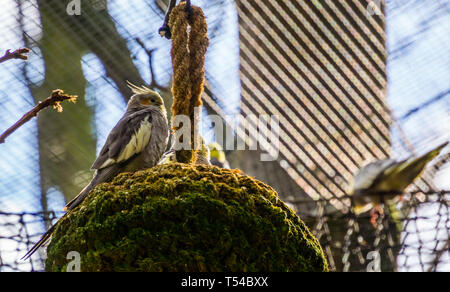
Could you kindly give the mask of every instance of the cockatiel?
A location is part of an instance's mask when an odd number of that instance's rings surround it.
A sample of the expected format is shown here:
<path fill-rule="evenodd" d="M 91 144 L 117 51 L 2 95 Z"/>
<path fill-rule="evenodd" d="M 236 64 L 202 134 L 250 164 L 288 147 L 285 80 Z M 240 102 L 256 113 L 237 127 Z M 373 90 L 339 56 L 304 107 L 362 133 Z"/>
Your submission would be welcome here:
<path fill-rule="evenodd" d="M 210 150 L 210 160 L 211 164 L 217 166 L 221 168 L 225 168 L 229 169 L 230 165 L 226 158 L 225 153 L 222 148 L 218 143 L 211 143 L 207 146 Z"/>
<path fill-rule="evenodd" d="M 125 113 L 110 133 L 99 155 L 93 164 L 92 169 L 95 170 L 94 176 L 90 183 L 71 201 L 65 206 L 64 211 L 71 211 L 82 203 L 92 189 L 100 183 L 109 182 L 120 173 L 125 172 L 133 172 L 155 166 L 161 158 L 167 146 L 169 137 L 169 131 L 166 111 L 163 100 L 159 94 L 145 87 L 138 87 L 129 83 L 130 88 L 134 94 L 130 99 Z M 44 235 L 41 239 L 22 259 L 27 259 L 41 246 L 50 238 L 56 225 L 55 223 Z"/>
<path fill-rule="evenodd" d="M 379 207 L 383 201 L 391 201 L 395 199 L 404 192 L 405 189 L 419 177 L 428 162 L 438 156 L 442 149 L 448 145 L 448 142 L 419 157 L 413 157 L 399 162 L 389 159 L 377 161 L 369 164 L 360 169 L 355 175 L 349 189 L 348 194 L 353 196 L 354 211 L 356 215 L 372 210 L 372 223 L 375 224 L 376 217 L 376 213 L 382 211 Z"/>

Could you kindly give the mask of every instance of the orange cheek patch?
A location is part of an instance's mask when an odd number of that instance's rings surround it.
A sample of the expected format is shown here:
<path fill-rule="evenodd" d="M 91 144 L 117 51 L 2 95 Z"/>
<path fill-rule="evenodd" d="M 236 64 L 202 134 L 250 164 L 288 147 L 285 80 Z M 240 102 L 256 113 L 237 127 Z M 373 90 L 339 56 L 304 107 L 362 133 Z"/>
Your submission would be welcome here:
<path fill-rule="evenodd" d="M 143 105 L 150 105 L 150 100 L 142 100 L 141 103 Z"/>

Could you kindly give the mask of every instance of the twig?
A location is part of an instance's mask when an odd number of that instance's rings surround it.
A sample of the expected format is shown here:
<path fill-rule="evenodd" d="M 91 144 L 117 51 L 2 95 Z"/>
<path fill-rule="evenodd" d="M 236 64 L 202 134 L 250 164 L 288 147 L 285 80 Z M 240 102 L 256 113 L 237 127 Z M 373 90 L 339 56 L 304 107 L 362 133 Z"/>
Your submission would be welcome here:
<path fill-rule="evenodd" d="M 150 70 L 151 80 L 149 87 L 158 89 L 162 91 L 168 91 L 170 87 L 166 87 L 161 85 L 157 83 L 154 72 L 153 63 L 153 53 L 154 49 L 151 50 L 146 47 L 144 43 L 140 38 L 135 38 L 136 42 L 143 48 L 148 56 L 149 60 L 149 66 Z"/>
<path fill-rule="evenodd" d="M 23 117 L 12 126 L 0 135 L 0 144 L 4 143 L 6 138 L 20 127 L 37 115 L 40 111 L 50 106 L 51 106 L 58 112 L 62 112 L 63 109 L 60 103 L 63 101 L 67 100 L 74 103 L 76 102 L 77 96 L 75 96 L 64 94 L 64 90 L 57 89 L 52 92 L 51 96 L 40 102 L 30 111 L 26 113 Z"/>
<path fill-rule="evenodd" d="M 18 49 L 13 52 L 10 51 L 12 50 L 7 50 L 5 54 L 0 59 L 0 63 L 13 59 L 17 59 L 28 60 L 28 56 L 26 54 L 30 53 L 30 49 L 26 48 L 20 48 L 22 49 Z"/>

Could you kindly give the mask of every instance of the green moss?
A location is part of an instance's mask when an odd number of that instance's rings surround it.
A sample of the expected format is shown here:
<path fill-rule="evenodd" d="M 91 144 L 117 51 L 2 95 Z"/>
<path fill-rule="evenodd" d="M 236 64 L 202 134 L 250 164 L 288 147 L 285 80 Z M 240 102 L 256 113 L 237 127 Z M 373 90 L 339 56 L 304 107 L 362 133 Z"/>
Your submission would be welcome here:
<path fill-rule="evenodd" d="M 81 270 L 86 271 L 291 271 L 327 271 L 328 267 L 320 245 L 297 215 L 282 202 L 272 188 L 235 170 L 220 169 L 212 166 L 193 166 L 182 164 L 168 164 L 132 174 L 120 174 L 112 183 L 99 185 L 80 206 L 60 221 L 48 249 L 46 271 L 64 271 L 68 262 L 66 256 L 69 251 L 78 251 L 81 255 Z"/>

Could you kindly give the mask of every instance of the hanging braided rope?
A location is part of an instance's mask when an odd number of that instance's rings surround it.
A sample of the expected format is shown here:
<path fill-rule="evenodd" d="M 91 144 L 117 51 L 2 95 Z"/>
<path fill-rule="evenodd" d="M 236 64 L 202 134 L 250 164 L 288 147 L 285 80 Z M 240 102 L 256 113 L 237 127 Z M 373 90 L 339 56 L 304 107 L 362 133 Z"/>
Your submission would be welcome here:
<path fill-rule="evenodd" d="M 196 163 L 197 152 L 201 146 L 200 140 L 197 133 L 199 118 L 196 114 L 196 109 L 202 106 L 201 96 L 203 91 L 205 55 L 209 44 L 209 40 L 207 34 L 207 28 L 206 19 L 200 7 L 187 5 L 186 2 L 182 2 L 171 11 L 169 25 L 172 34 L 172 47 L 171 52 L 174 77 L 172 91 L 174 100 L 172 108 L 172 125 L 176 116 L 183 115 L 188 116 L 191 122 L 191 138 L 190 149 L 176 150 L 176 161 L 186 163 Z M 173 127 L 175 132 L 181 127 Z M 175 141 L 175 143 L 182 143 L 182 141 Z"/>

